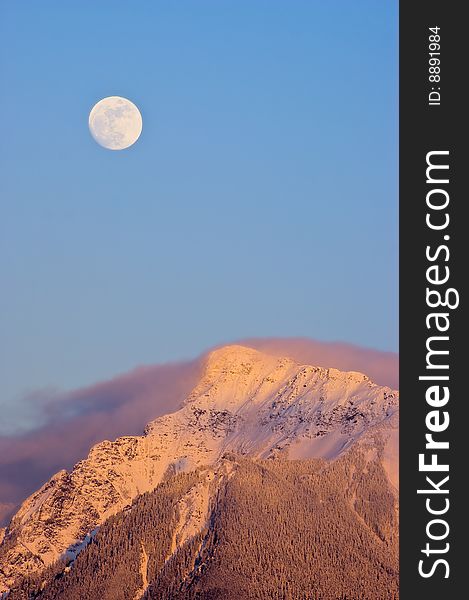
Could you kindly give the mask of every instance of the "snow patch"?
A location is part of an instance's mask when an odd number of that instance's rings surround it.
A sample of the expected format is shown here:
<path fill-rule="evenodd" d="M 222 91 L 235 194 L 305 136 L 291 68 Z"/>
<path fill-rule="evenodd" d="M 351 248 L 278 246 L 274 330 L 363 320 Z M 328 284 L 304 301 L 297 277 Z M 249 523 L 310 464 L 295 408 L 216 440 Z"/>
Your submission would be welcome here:
<path fill-rule="evenodd" d="M 179 514 L 179 519 L 173 534 L 171 548 L 166 560 L 170 558 L 178 548 L 195 535 L 203 528 L 207 521 L 209 512 L 210 498 L 209 488 L 211 483 L 215 477 L 213 471 L 207 471 L 204 475 L 203 479 L 191 488 L 179 501 L 177 505 L 177 509 Z"/>
<path fill-rule="evenodd" d="M 140 600 L 145 594 L 147 590 L 149 585 L 148 574 L 148 564 L 149 558 L 144 545 L 143 540 L 141 540 L 141 550 L 142 552 L 140 566 L 140 572 L 142 579 L 142 585 L 135 593 L 133 600 Z"/>

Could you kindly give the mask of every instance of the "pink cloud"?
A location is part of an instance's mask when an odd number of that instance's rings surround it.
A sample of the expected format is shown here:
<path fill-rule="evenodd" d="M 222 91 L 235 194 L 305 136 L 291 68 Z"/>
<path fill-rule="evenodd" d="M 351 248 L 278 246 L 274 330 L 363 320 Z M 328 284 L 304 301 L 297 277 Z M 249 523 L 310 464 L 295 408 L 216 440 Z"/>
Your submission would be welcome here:
<path fill-rule="evenodd" d="M 198 360 L 183 363 L 142 367 L 108 381 L 67 393 L 48 395 L 35 394 L 36 401 L 41 404 L 45 425 L 22 434 L 0 437 L 0 502 L 6 504 L 17 504 L 40 486 L 53 474 L 63 468 L 69 469 L 79 460 L 86 456 L 91 446 L 105 439 L 114 439 L 122 435 L 140 435 L 147 422 L 163 414 L 177 410 L 196 382 L 200 373 L 201 364 Z"/>
<path fill-rule="evenodd" d="M 250 338 L 240 342 L 264 352 L 290 357 L 299 362 L 327 368 L 331 367 L 346 371 L 359 371 L 370 377 L 376 384 L 388 386 L 397 390 L 399 386 L 399 359 L 397 354 L 392 352 L 385 352 L 361 347 L 341 342 L 322 342 L 304 338 Z"/>
<path fill-rule="evenodd" d="M 35 394 L 36 401 L 40 403 L 45 424 L 24 434 L 0 437 L 0 502 L 5 508 L 0 511 L 0 522 L 10 514 L 12 505 L 16 505 L 46 481 L 54 473 L 63 468 L 69 469 L 79 460 L 86 456 L 91 446 L 105 439 L 114 439 L 122 435 L 139 435 L 149 421 L 163 414 L 177 410 L 200 376 L 203 368 L 204 354 L 196 360 L 171 364 L 142 367 L 104 382 L 63 394 Z M 286 355 L 302 363 L 364 372 L 378 383 L 396 388 L 398 383 L 398 358 L 396 354 L 365 349 L 346 344 L 317 342 L 311 339 L 251 339 L 238 342 L 271 354 Z"/>

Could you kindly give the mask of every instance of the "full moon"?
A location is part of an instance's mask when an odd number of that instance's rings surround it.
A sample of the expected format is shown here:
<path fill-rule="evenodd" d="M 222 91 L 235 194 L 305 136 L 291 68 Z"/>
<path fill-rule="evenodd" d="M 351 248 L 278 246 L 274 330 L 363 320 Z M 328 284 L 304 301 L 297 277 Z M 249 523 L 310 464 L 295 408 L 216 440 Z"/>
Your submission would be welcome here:
<path fill-rule="evenodd" d="M 106 148 L 112 150 L 120 150 L 128 148 L 136 142 L 140 135 L 142 130 L 142 118 L 139 110 L 136 105 L 129 100 L 125 98 L 117 96 L 111 96 L 102 99 L 94 105 L 89 115 L 89 127 L 91 134 L 97 143 Z"/>

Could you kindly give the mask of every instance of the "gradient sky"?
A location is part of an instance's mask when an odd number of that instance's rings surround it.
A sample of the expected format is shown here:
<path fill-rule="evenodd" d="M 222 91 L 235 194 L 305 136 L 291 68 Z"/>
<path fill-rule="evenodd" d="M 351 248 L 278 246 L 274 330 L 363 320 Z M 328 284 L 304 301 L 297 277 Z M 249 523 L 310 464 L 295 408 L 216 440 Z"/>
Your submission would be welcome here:
<path fill-rule="evenodd" d="M 72 2 L 46 1 L 0 3 L 1 150 L 0 263 L 0 400 L 5 429 L 29 425 L 27 395 L 48 387 L 69 388 L 86 385 L 138 365 L 192 356 L 212 345 L 247 337 L 304 336 L 322 340 L 339 340 L 384 350 L 397 350 L 397 2 L 355 1 L 198 1 Z M 110 152 L 95 144 L 87 128 L 88 113 L 96 101 L 108 95 L 123 95 L 139 105 L 143 118 L 143 133 L 136 145 L 124 152 Z"/>

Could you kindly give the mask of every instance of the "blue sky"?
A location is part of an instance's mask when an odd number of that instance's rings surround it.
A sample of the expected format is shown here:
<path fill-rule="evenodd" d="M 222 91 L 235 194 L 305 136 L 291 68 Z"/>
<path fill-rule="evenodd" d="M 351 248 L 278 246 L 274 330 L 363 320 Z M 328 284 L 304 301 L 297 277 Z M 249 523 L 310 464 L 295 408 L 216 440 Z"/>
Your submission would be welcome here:
<path fill-rule="evenodd" d="M 7 412 L 17 425 L 27 421 L 25 394 L 48 387 L 71 388 L 113 375 L 136 365 L 192 356 L 214 344 L 254 336 L 305 336 L 323 340 L 340 340 L 384 350 L 397 350 L 397 2 L 355 1 L 211 1 L 43 2 L 3 2 L 0 9 L 1 142 L 0 303 L 0 402 L 14 408 Z M 93 103 L 108 95 L 123 95 L 137 104 L 143 116 L 143 133 L 136 145 L 122 152 L 106 151 L 92 140 L 86 122 Z"/>

